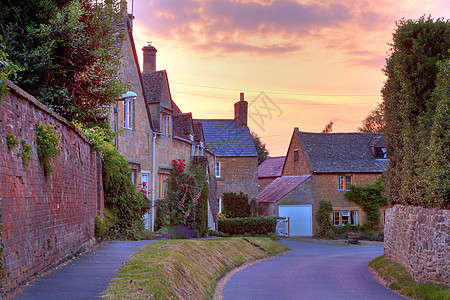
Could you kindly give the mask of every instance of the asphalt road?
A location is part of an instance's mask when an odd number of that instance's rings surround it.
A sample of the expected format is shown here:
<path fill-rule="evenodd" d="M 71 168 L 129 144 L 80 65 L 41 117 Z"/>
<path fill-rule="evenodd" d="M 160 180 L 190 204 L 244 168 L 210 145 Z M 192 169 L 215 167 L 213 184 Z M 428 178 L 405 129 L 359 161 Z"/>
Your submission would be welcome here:
<path fill-rule="evenodd" d="M 280 242 L 290 247 L 292 251 L 281 256 L 252 265 L 232 276 L 226 285 L 223 294 L 224 300 L 249 299 L 267 300 L 272 299 L 280 300 L 289 299 L 307 299 L 316 300 L 325 299 L 329 300 L 346 299 L 382 300 L 407 299 L 389 290 L 380 284 L 371 274 L 367 267 L 368 263 L 373 259 L 383 254 L 383 248 L 370 246 L 352 246 L 330 245 L 284 239 Z"/>

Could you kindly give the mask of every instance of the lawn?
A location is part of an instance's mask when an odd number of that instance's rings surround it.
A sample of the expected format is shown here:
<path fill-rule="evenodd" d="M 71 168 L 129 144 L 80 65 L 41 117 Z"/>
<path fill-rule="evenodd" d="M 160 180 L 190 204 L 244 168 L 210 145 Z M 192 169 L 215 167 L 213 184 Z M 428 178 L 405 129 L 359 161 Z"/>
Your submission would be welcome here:
<path fill-rule="evenodd" d="M 103 295 L 103 299 L 209 299 L 214 292 L 217 280 L 224 275 L 227 271 L 244 263 L 272 256 L 289 250 L 289 248 L 273 241 L 268 238 L 223 238 L 221 239 L 195 240 L 166 240 L 150 243 L 133 256 L 119 271 L 118 275 L 112 282 Z"/>

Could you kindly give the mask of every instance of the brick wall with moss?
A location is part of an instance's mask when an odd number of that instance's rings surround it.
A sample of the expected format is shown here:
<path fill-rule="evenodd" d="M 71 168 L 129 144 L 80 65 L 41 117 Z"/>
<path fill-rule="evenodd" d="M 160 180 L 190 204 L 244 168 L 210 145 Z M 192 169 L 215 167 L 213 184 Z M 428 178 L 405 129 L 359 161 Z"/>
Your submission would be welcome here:
<path fill-rule="evenodd" d="M 3 234 L 5 271 L 4 292 L 16 287 L 30 276 L 92 245 L 94 236 L 94 218 L 97 212 L 97 157 L 88 140 L 73 126 L 12 83 L 8 83 L 11 93 L 3 97 L 0 103 L 0 206 L 3 217 Z M 37 153 L 36 130 L 37 124 L 48 124 L 53 125 L 60 138 L 59 146 L 60 154 L 52 160 L 53 172 L 47 178 Z M 8 134 L 13 135 L 19 143 L 9 150 L 7 139 Z M 24 162 L 24 144 L 31 146 L 28 163 Z"/>

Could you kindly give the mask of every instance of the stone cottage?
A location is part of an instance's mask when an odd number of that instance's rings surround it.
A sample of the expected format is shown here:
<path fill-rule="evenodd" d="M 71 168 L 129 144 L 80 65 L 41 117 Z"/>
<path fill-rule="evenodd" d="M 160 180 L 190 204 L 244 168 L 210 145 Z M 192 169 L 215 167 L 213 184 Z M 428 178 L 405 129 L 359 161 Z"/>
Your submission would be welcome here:
<path fill-rule="evenodd" d="M 228 192 L 243 193 L 249 196 L 249 200 L 256 199 L 258 192 L 258 155 L 256 151 L 250 131 L 247 125 L 248 113 L 248 104 L 244 97 L 244 93 L 241 93 L 239 101 L 234 104 L 234 119 L 198 119 L 193 122 L 198 126 L 202 125 L 206 143 L 216 156 L 214 172 L 217 180 L 217 193 L 219 205 L 219 210 L 221 210 L 221 200 L 224 193 Z"/>
<path fill-rule="evenodd" d="M 172 98 L 170 91 L 168 76 L 165 70 L 156 71 L 156 54 L 157 50 L 153 45 L 148 45 L 143 48 L 143 69 L 142 76 L 147 109 L 149 113 L 150 122 L 153 126 L 152 149 L 153 166 L 152 170 L 151 187 L 151 197 L 153 202 L 163 198 L 167 195 L 167 182 L 169 178 L 173 160 L 181 159 L 189 162 L 193 160 L 205 162 L 208 167 L 207 171 L 210 175 L 214 169 L 215 156 L 212 150 L 207 147 L 204 139 L 202 126 L 194 125 L 192 113 L 183 113 L 175 103 Z M 215 182 L 213 178 L 210 178 L 210 207 L 208 217 L 209 228 L 216 229 L 217 217 L 217 207 L 215 190 L 214 186 Z M 154 220 L 155 214 L 154 209 L 152 213 Z M 197 158 L 202 156 L 204 159 Z"/>
<path fill-rule="evenodd" d="M 284 163 L 281 176 L 265 187 L 259 194 L 259 201 L 264 207 L 265 214 L 271 216 L 290 217 L 291 235 L 311 235 L 317 232 L 319 225 L 315 217 L 320 201 L 330 201 L 333 207 L 332 220 L 334 226 L 341 226 L 347 224 L 361 224 L 367 221 L 366 214 L 359 205 L 345 198 L 344 194 L 348 190 L 350 185 L 361 186 L 366 186 L 376 183 L 385 170 L 388 164 L 384 139 L 380 133 L 318 133 L 302 132 L 295 127 Z"/>

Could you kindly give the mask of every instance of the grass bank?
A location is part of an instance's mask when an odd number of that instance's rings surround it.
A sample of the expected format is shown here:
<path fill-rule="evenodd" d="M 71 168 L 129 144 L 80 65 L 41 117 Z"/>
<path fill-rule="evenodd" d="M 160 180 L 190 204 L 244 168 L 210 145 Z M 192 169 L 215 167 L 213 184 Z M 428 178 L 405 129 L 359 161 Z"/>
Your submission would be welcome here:
<path fill-rule="evenodd" d="M 415 282 L 403 266 L 397 263 L 386 260 L 383 255 L 373 260 L 369 265 L 369 266 L 379 277 L 384 285 L 390 289 L 404 296 L 419 300 L 441 300 L 450 299 L 450 288 L 443 285 L 433 284 L 424 284 Z"/>
<path fill-rule="evenodd" d="M 227 271 L 244 263 L 268 257 L 289 250 L 289 248 L 266 238 L 225 238 L 223 239 L 199 240 L 167 240 L 150 243 L 133 256 L 119 271 L 119 273 L 104 293 L 103 299 L 209 299 L 214 292 L 217 280 L 224 275 Z"/>

